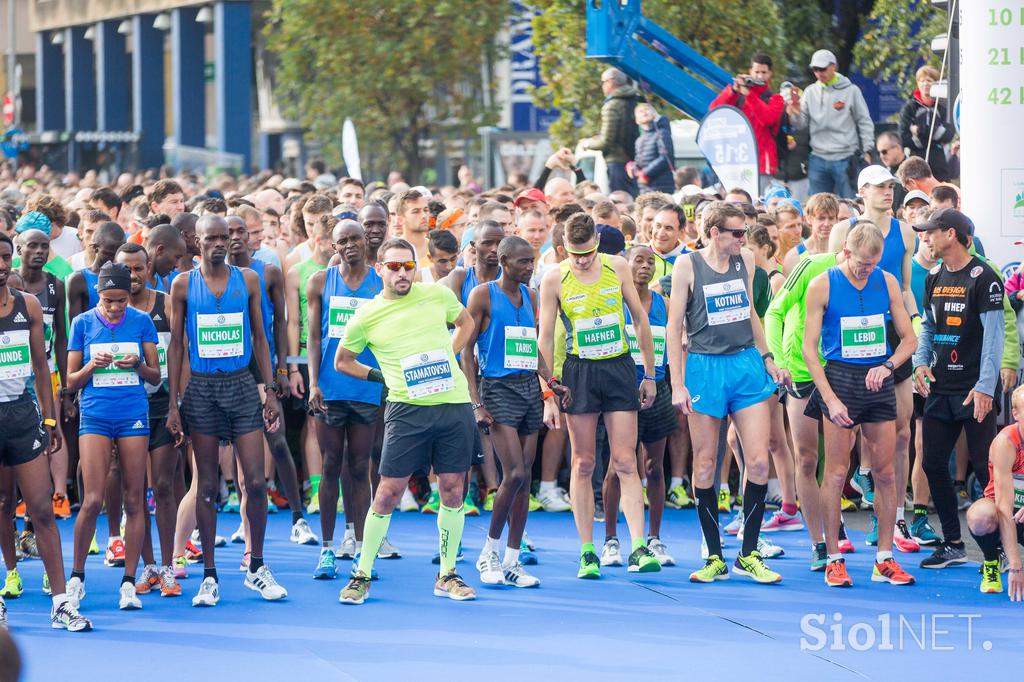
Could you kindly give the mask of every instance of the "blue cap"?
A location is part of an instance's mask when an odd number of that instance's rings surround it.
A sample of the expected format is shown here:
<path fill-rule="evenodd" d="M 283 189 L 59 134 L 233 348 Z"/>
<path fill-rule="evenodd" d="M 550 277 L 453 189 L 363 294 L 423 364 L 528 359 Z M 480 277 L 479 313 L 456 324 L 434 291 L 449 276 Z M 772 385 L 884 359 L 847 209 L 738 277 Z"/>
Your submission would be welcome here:
<path fill-rule="evenodd" d="M 774 198 L 783 198 L 787 199 L 792 197 L 790 190 L 786 186 L 773 184 L 767 188 L 764 195 L 761 199 L 763 203 L 767 204 L 768 201 Z"/>
<path fill-rule="evenodd" d="M 805 215 L 801 204 L 799 200 L 786 197 L 788 198 L 784 198 L 776 205 L 775 210 L 777 210 L 784 206 L 791 206 L 795 208 L 801 217 Z"/>
<path fill-rule="evenodd" d="M 18 219 L 15 225 L 15 231 L 17 235 L 29 230 L 39 230 L 49 236 L 51 232 L 51 220 L 43 213 L 36 211 L 32 211 L 25 214 Z"/>
<path fill-rule="evenodd" d="M 620 255 L 625 249 L 625 239 L 623 233 L 618 229 L 613 226 L 605 224 L 598 224 L 596 227 L 596 232 L 599 239 L 597 252 L 612 255 Z"/>
<path fill-rule="evenodd" d="M 474 239 L 475 229 L 474 227 L 470 227 L 463 233 L 460 245 L 460 251 L 466 249 Z"/>

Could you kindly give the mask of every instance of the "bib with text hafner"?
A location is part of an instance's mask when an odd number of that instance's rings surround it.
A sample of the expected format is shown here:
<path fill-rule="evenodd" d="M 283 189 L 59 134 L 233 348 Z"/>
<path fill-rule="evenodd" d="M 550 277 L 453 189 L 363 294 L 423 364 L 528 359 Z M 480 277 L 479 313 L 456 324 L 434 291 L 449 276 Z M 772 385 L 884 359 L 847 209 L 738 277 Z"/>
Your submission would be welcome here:
<path fill-rule="evenodd" d="M 121 360 L 131 355 L 141 358 L 139 344 L 135 342 L 115 342 L 113 343 L 90 344 L 90 355 L 93 357 L 100 353 L 110 353 L 113 357 L 111 364 L 104 368 L 98 368 L 93 372 L 92 385 L 96 387 L 130 386 L 139 384 L 139 377 L 134 368 L 120 368 L 115 365 L 116 361 Z"/>
<path fill-rule="evenodd" d="M 328 338 L 343 338 L 346 325 L 357 310 L 372 300 L 347 296 L 331 296 L 329 301 Z"/>
<path fill-rule="evenodd" d="M 666 344 L 666 327 L 662 326 L 651 326 L 651 330 L 654 349 L 654 361 L 655 367 L 661 367 L 664 361 Z M 634 361 L 637 366 L 643 366 L 643 360 L 635 330 L 634 324 L 627 324 L 626 331 L 630 353 Z"/>
<path fill-rule="evenodd" d="M 440 349 L 403 357 L 400 362 L 409 397 L 413 399 L 421 398 L 435 394 L 453 390 L 454 382 L 448 351 Z"/>
<path fill-rule="evenodd" d="M 861 358 L 882 357 L 887 355 L 887 351 L 884 314 L 862 316 L 845 316 L 841 318 L 841 345 L 843 358 Z"/>
<path fill-rule="evenodd" d="M 243 355 L 244 350 L 243 333 L 243 312 L 235 313 L 197 314 L 197 336 L 198 354 L 200 358 L 215 358 L 234 357 Z"/>
<path fill-rule="evenodd" d="M 0 333 L 0 379 L 14 379 L 25 378 L 31 375 L 30 330 L 16 330 Z"/>
<path fill-rule="evenodd" d="M 616 313 L 599 317 L 576 319 L 575 324 L 576 345 L 579 357 L 586 359 L 596 359 L 614 356 L 622 353 L 623 349 L 620 320 Z"/>
<path fill-rule="evenodd" d="M 743 279 L 734 279 L 729 281 L 703 285 L 703 290 L 705 298 L 708 324 L 712 326 L 731 323 L 749 319 L 751 307 Z"/>
<path fill-rule="evenodd" d="M 536 371 L 538 364 L 538 357 L 537 334 L 536 329 L 532 327 L 516 326 L 505 326 L 505 342 L 504 369 L 519 369 Z"/>

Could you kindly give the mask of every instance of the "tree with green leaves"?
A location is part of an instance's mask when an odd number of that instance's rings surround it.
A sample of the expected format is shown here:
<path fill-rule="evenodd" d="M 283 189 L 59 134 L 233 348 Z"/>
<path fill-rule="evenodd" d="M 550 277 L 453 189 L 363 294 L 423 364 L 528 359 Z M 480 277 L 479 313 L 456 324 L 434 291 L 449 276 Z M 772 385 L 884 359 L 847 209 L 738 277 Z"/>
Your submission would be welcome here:
<path fill-rule="evenodd" d="M 930 50 L 931 39 L 947 31 L 948 13 L 934 8 L 928 0 L 875 0 L 874 7 L 868 18 L 867 27 L 854 52 L 856 62 L 864 74 L 877 78 L 896 80 L 904 94 L 909 95 L 916 86 L 913 73 L 923 62 L 939 68 L 941 60 Z"/>
<path fill-rule="evenodd" d="M 323 142 L 328 160 L 339 160 L 343 121 L 350 117 L 356 125 L 363 154 L 378 171 L 392 164 L 400 166 L 410 180 L 418 181 L 424 166 L 420 143 L 476 138 L 476 127 L 495 123 L 494 80 L 488 75 L 500 55 L 494 41 L 509 12 L 507 0 L 438 0 L 431 2 L 412 0 L 272 0 L 266 31 L 268 46 L 278 57 L 277 74 L 283 110 L 307 128 L 311 136 Z"/>

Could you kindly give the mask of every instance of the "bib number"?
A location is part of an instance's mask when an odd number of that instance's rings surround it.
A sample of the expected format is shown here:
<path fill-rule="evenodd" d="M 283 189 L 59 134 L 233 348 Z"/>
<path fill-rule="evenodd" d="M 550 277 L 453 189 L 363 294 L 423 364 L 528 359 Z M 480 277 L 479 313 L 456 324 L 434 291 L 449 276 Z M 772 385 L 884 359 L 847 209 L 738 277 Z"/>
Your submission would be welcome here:
<path fill-rule="evenodd" d="M 133 368 L 124 369 L 117 367 L 114 363 L 131 355 L 141 357 L 138 343 L 132 342 L 123 342 L 119 343 L 90 344 L 90 355 L 94 356 L 100 353 L 109 353 L 114 357 L 110 365 L 104 368 L 98 368 L 93 372 L 92 381 L 94 387 L 106 387 L 131 386 L 139 384 L 139 377 Z"/>
<path fill-rule="evenodd" d="M 534 327 L 506 326 L 505 331 L 504 368 L 536 371 L 538 364 L 537 332 Z"/>
<path fill-rule="evenodd" d="M 624 347 L 619 316 L 615 313 L 601 317 L 578 319 L 575 325 L 575 337 L 579 357 L 585 359 L 598 359 L 616 356 L 623 352 Z"/>
<path fill-rule="evenodd" d="M 654 351 L 654 361 L 655 367 L 661 367 L 664 362 L 666 343 L 666 327 L 662 326 L 652 326 L 651 331 L 653 339 Z M 626 333 L 631 356 L 638 367 L 643 367 L 643 360 L 634 326 L 630 324 L 626 326 Z"/>
<path fill-rule="evenodd" d="M 202 314 L 197 315 L 197 338 L 198 354 L 200 358 L 225 358 L 242 356 L 244 352 L 243 313 Z"/>
<path fill-rule="evenodd" d="M 449 391 L 454 389 L 454 383 L 448 350 L 440 349 L 405 357 L 400 362 L 409 397 L 415 399 Z"/>
<path fill-rule="evenodd" d="M 703 290 L 705 298 L 708 324 L 714 326 L 742 321 L 750 319 L 750 312 L 751 308 L 744 282 L 740 279 L 734 279 L 729 281 L 703 285 Z"/>
<path fill-rule="evenodd" d="M 31 375 L 30 330 L 17 330 L 0 333 L 0 380 L 7 379 L 22 379 Z"/>
<path fill-rule="evenodd" d="M 868 358 L 881 357 L 887 354 L 885 323 L 883 314 L 864 316 L 841 317 L 841 354 L 843 359 Z"/>
<path fill-rule="evenodd" d="M 342 296 L 331 296 L 329 301 L 328 318 L 328 338 L 343 338 L 346 326 L 349 320 L 359 308 L 368 303 L 371 299 L 365 299 Z"/>
<path fill-rule="evenodd" d="M 167 350 L 169 346 L 171 334 L 168 332 L 158 332 L 158 356 L 161 378 L 162 380 L 166 380 L 168 376 L 167 365 Z"/>
<path fill-rule="evenodd" d="M 1014 501 L 1013 505 L 1015 509 L 1024 507 L 1024 474 L 1013 474 L 1014 494 Z"/>

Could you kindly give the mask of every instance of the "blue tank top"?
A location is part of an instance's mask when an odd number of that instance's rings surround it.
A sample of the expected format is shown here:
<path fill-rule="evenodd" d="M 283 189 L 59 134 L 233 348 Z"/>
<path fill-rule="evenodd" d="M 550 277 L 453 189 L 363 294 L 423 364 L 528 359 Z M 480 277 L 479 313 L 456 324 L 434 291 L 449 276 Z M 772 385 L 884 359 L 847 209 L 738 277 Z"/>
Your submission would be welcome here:
<path fill-rule="evenodd" d="M 807 251 L 807 248 L 804 242 L 800 241 L 795 248 L 796 252 L 798 255 L 802 254 Z"/>
<path fill-rule="evenodd" d="M 497 281 L 486 283 L 490 300 L 490 319 L 487 329 L 478 335 L 477 348 L 481 376 L 493 378 L 536 373 L 537 364 L 537 345 L 536 322 L 528 286 L 520 284 L 519 288 L 522 299 L 520 306 L 516 307 L 502 289 Z"/>
<path fill-rule="evenodd" d="M 94 272 L 91 268 L 85 268 L 80 271 L 82 274 L 86 284 L 86 289 L 88 297 L 88 306 L 82 311 L 83 313 L 96 307 L 98 303 L 98 273 Z"/>
<path fill-rule="evenodd" d="M 651 291 L 652 303 L 648 316 L 654 344 L 655 366 L 655 382 L 660 382 L 666 377 L 666 364 L 665 360 L 666 350 L 667 306 L 664 298 L 660 293 Z M 625 316 L 627 337 L 629 344 L 630 353 L 637 367 L 638 386 L 644 375 L 643 360 L 633 326 L 628 306 L 623 306 Z"/>
<path fill-rule="evenodd" d="M 218 298 L 212 294 L 198 268 L 189 272 L 187 327 L 191 371 L 200 374 L 229 373 L 248 367 L 252 351 L 247 288 L 242 270 L 229 264 L 229 278 L 224 293 Z"/>
<path fill-rule="evenodd" d="M 468 299 L 472 289 L 476 287 L 480 283 L 476 274 L 475 266 L 466 270 L 466 275 L 460 293 L 460 300 L 463 306 L 468 306 Z M 499 267 L 495 281 L 501 276 L 501 270 Z"/>
<path fill-rule="evenodd" d="M 890 226 L 888 234 L 885 236 L 881 260 L 878 264 L 878 268 L 892 274 L 902 289 L 903 283 L 902 262 L 906 249 L 899 222 L 896 218 L 890 218 Z M 850 222 L 851 229 L 857 222 L 857 217 L 851 217 Z"/>
<path fill-rule="evenodd" d="M 267 287 L 265 276 L 266 263 L 258 260 L 252 260 L 249 267 L 256 272 L 259 277 L 261 289 L 261 315 L 265 334 L 269 347 L 271 364 L 275 365 L 276 349 L 276 345 L 273 328 L 275 308 Z"/>
<path fill-rule="evenodd" d="M 344 335 L 345 325 L 358 308 L 367 303 L 382 291 L 382 280 L 374 269 L 369 269 L 362 283 L 355 290 L 349 287 L 342 276 L 340 265 L 327 268 L 322 296 L 321 311 L 321 360 L 319 374 L 319 384 L 325 400 L 331 401 L 342 400 L 380 405 L 382 393 L 381 384 L 352 378 L 337 371 L 334 364 L 338 347 Z M 380 368 L 370 348 L 366 348 L 356 357 L 359 362 L 369 367 Z"/>
<path fill-rule="evenodd" d="M 176 271 L 172 271 L 162 278 L 158 273 L 154 273 L 154 277 L 156 281 L 156 285 L 150 285 L 147 280 L 147 288 L 162 292 L 166 294 L 170 294 L 171 285 L 175 276 L 180 273 Z"/>
<path fill-rule="evenodd" d="M 839 266 L 830 268 L 827 272 L 829 284 L 829 299 L 823 318 L 821 340 L 821 350 L 826 361 L 836 361 L 852 364 L 873 366 L 881 364 L 891 353 L 886 338 L 886 317 L 891 307 L 883 270 L 875 268 L 870 275 L 863 289 L 859 290 L 851 284 Z"/>

